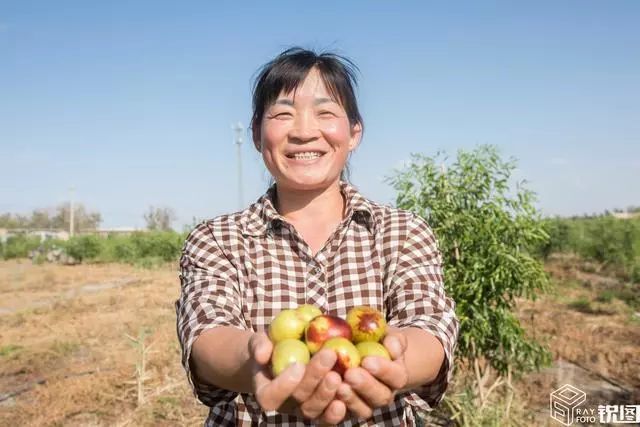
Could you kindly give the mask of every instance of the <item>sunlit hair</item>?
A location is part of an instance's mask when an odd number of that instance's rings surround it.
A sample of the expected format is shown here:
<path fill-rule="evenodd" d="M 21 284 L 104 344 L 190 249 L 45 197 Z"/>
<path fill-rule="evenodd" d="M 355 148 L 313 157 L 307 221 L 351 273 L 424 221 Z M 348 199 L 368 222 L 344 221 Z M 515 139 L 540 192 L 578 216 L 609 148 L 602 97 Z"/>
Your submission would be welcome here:
<path fill-rule="evenodd" d="M 360 114 L 354 90 L 357 86 L 357 79 L 356 75 L 359 71 L 358 67 L 346 57 L 329 52 L 318 53 L 298 47 L 292 47 L 279 54 L 276 58 L 262 66 L 254 82 L 252 103 L 253 107 L 253 113 L 250 125 L 253 132 L 254 138 L 259 138 L 260 126 L 266 109 L 275 102 L 280 94 L 294 92 L 301 85 L 308 74 L 313 68 L 317 69 L 331 97 L 345 109 L 351 127 L 358 124 L 364 129 L 364 124 Z M 349 181 L 350 174 L 348 163 L 341 174 L 341 180 Z"/>

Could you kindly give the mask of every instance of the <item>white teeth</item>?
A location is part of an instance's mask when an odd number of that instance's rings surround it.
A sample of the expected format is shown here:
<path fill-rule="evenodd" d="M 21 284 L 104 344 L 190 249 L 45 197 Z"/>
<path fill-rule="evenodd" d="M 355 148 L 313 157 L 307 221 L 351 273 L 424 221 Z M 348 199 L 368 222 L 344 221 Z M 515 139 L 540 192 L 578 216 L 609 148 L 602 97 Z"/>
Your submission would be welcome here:
<path fill-rule="evenodd" d="M 316 152 L 305 152 L 303 153 L 297 153 L 293 155 L 293 158 L 298 159 L 304 160 L 308 160 L 317 158 L 321 156 L 320 153 Z"/>

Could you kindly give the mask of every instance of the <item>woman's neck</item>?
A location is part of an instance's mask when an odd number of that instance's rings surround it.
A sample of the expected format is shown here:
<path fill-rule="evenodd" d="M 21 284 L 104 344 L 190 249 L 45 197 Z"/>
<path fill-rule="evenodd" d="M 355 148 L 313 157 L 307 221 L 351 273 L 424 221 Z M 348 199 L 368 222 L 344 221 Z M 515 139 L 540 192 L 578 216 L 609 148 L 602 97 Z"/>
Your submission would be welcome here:
<path fill-rule="evenodd" d="M 339 182 L 338 181 L 326 188 L 315 190 L 292 190 L 281 188 L 276 184 L 277 195 L 276 208 L 281 215 L 288 221 L 292 223 L 314 223 L 339 222 L 343 218 L 345 207 L 345 201 L 341 191 Z"/>

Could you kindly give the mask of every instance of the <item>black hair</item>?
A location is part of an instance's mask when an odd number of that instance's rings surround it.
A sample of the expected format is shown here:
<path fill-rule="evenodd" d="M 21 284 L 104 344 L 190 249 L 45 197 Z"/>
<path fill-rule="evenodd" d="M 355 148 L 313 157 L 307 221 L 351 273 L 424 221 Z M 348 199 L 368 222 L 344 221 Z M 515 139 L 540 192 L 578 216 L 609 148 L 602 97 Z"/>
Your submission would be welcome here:
<path fill-rule="evenodd" d="M 317 69 L 330 95 L 344 108 L 351 126 L 358 124 L 364 129 L 364 123 L 359 111 L 354 90 L 357 86 L 357 78 L 358 68 L 349 58 L 330 52 L 318 53 L 298 47 L 292 47 L 282 52 L 275 58 L 262 66 L 254 82 L 252 103 L 253 113 L 250 125 L 254 139 L 259 133 L 259 129 L 266 109 L 273 103 L 282 92 L 288 93 L 296 89 L 304 80 L 313 67 Z M 349 166 L 347 165 L 341 176 L 343 180 L 348 181 L 349 173 Z"/>

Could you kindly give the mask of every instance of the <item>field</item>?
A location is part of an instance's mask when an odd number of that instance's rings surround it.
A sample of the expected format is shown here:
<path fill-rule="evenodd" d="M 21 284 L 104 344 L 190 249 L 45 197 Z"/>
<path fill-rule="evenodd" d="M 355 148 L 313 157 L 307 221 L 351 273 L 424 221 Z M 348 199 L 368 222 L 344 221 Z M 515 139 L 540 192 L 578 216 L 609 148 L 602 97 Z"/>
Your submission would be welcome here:
<path fill-rule="evenodd" d="M 34 265 L 26 260 L 0 261 L 0 425 L 40 426 L 47 425 L 161 425 L 201 425 L 208 411 L 192 397 L 179 361 L 180 353 L 175 331 L 174 302 L 178 294 L 177 274 L 172 264 L 152 270 L 121 264 L 103 264 L 64 266 L 48 264 Z M 597 265 L 585 265 L 572 258 L 553 258 L 545 266 L 556 284 L 553 291 L 534 302 L 519 303 L 519 315 L 529 334 L 548 344 L 554 355 L 554 366 L 516 381 L 512 425 L 548 424 L 548 392 L 567 382 L 584 389 L 593 404 L 640 403 L 640 318 L 637 288 L 630 288 L 618 279 L 599 274 Z"/>
<path fill-rule="evenodd" d="M 179 345 L 176 338 L 173 302 L 178 294 L 177 276 L 171 267 L 151 270 L 116 264 L 68 266 L 50 265 L 36 266 L 27 261 L 5 261 L 0 264 L 0 293 L 2 300 L 0 319 L 0 425 L 172 425 L 195 425 L 202 422 L 207 411 L 191 397 L 179 360 Z"/>

